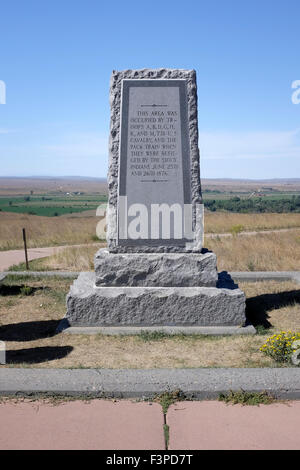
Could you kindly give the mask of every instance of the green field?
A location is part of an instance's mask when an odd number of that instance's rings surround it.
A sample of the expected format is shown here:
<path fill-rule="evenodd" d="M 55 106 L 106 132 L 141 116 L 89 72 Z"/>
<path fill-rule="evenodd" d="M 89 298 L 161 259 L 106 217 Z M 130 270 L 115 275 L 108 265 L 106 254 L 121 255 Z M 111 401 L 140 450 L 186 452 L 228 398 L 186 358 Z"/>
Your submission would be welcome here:
<path fill-rule="evenodd" d="M 7 196 L 0 196 L 0 212 L 26 213 L 26 214 L 51 217 L 94 210 L 95 212 L 100 203 L 107 202 L 107 196 L 99 194 L 69 194 L 59 195 L 51 193 L 47 194 L 22 195 L 9 197 Z M 261 197 L 251 197 L 251 193 L 226 191 L 228 192 L 205 190 L 203 192 L 204 203 L 207 209 L 211 211 L 248 212 L 276 212 L 281 213 L 296 212 L 300 212 L 300 197 L 299 192 L 273 192 Z"/>
<path fill-rule="evenodd" d="M 230 191 L 226 192 L 215 190 L 216 191 L 204 189 L 202 193 L 204 200 L 209 200 L 214 199 L 219 200 L 230 199 L 235 197 L 239 197 L 243 199 L 249 199 L 250 197 L 258 198 L 258 196 L 252 196 L 251 197 L 252 191 Z M 300 196 L 300 191 L 272 191 L 268 192 L 258 199 L 288 199 L 294 196 Z"/>
<path fill-rule="evenodd" d="M 40 195 L 23 196 L 13 197 L 0 197 L 0 211 L 6 212 L 23 213 L 34 215 L 45 216 L 50 217 L 81 212 L 89 210 L 96 210 L 96 209 L 100 203 L 107 201 L 107 197 L 103 195 L 72 195 L 68 196 Z"/>
<path fill-rule="evenodd" d="M 241 213 L 267 213 L 265 212 L 274 213 L 300 213 L 300 195 L 282 195 L 280 198 L 277 194 L 276 196 L 262 197 L 242 197 L 236 196 L 229 198 L 204 199 L 205 208 L 211 211 L 225 211 Z"/>

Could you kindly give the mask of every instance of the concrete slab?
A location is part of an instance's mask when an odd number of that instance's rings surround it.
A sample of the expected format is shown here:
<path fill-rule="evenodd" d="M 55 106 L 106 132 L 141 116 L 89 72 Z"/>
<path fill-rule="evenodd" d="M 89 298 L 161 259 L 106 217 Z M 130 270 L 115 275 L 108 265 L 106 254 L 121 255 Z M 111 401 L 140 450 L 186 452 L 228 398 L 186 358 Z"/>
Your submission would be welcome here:
<path fill-rule="evenodd" d="M 179 449 L 220 450 L 283 450 L 287 449 L 300 450 L 300 435 L 299 431 L 300 417 L 300 402 L 290 402 L 286 404 L 278 404 L 254 406 L 228 405 L 220 402 L 202 402 L 180 402 L 170 407 L 167 416 L 167 423 L 170 428 L 169 450 Z"/>
<path fill-rule="evenodd" d="M 30 271 L 4 271 L 4 272 L 0 274 L 5 276 L 12 275 L 16 277 L 28 276 L 33 277 L 55 277 L 72 279 L 76 279 L 80 273 L 81 272 L 69 271 L 34 271 L 28 270 Z"/>
<path fill-rule="evenodd" d="M 229 273 L 235 281 L 252 282 L 270 281 L 272 280 L 280 282 L 291 281 L 295 281 L 300 283 L 300 271 L 269 271 L 271 272 L 265 271 L 257 271 L 255 272 L 231 272 Z"/>
<path fill-rule="evenodd" d="M 96 327 L 68 327 L 68 323 L 66 319 L 63 319 L 58 326 L 57 332 L 62 332 L 65 334 L 86 334 L 91 335 L 95 334 L 112 335 L 138 335 L 145 332 L 150 333 L 157 332 L 169 335 L 177 335 L 181 334 L 188 335 L 212 335 L 216 336 L 223 335 L 243 335 L 256 334 L 256 330 L 252 324 L 244 327 L 237 326 L 203 327 L 194 326 L 188 327 L 174 327 L 170 326 L 152 327 Z"/>
<path fill-rule="evenodd" d="M 189 369 L 150 369 L 146 370 L 132 369 L 62 369 L 10 368 L 0 367 L 0 395 L 43 393 L 79 395 L 90 395 L 102 397 L 132 398 L 130 397 L 152 398 L 156 395 L 169 390 L 180 390 L 189 398 L 199 399 L 216 398 L 222 393 L 232 390 L 259 391 L 267 391 L 279 398 L 300 399 L 300 368 L 250 368 L 246 369 L 230 368 L 223 368 L 211 369 L 207 368 Z"/>
<path fill-rule="evenodd" d="M 279 282 L 293 280 L 300 283 L 300 271 L 273 271 L 267 272 L 232 272 L 228 273 L 236 282 L 240 281 L 247 282 L 254 282 L 267 281 L 274 280 Z M 13 274 L 16 276 L 22 276 L 26 275 L 35 276 L 50 277 L 55 276 L 65 278 L 65 277 L 76 279 L 80 273 L 73 271 L 3 271 L 3 275 Z"/>
<path fill-rule="evenodd" d="M 46 449 L 61 450 L 74 449 L 78 450 L 85 449 L 93 450 L 102 449 L 164 449 L 163 422 L 163 416 L 160 405 L 145 403 L 132 403 L 127 401 L 115 402 L 104 400 L 95 400 L 89 403 L 85 403 L 81 401 L 69 402 L 55 406 L 39 402 L 22 402 L 14 404 L 9 402 L 0 403 L 0 450 L 17 450 L 30 449 L 39 450 Z"/>

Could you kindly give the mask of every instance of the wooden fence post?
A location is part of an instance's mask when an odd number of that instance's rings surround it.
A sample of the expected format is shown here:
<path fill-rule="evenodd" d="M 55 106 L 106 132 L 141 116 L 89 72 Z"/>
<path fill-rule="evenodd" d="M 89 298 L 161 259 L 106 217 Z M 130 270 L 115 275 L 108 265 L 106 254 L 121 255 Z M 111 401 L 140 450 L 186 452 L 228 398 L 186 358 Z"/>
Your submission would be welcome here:
<path fill-rule="evenodd" d="M 27 250 L 26 235 L 25 228 L 22 229 L 23 236 L 24 248 L 25 254 L 26 270 L 29 270 L 28 255 Z"/>

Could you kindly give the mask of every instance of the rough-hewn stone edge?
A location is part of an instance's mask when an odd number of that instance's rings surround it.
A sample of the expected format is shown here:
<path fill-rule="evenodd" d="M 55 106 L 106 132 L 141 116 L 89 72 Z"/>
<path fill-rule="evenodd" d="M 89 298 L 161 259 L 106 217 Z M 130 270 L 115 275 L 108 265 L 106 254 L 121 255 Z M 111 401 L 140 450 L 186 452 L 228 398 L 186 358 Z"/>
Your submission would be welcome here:
<path fill-rule="evenodd" d="M 109 197 L 108 201 L 107 220 L 108 229 L 107 232 L 107 241 L 110 250 L 116 249 L 117 241 L 117 211 L 119 160 L 120 128 L 121 106 L 121 84 L 123 79 L 187 79 L 188 111 L 191 165 L 191 178 L 192 200 L 193 205 L 202 203 L 198 139 L 198 126 L 197 93 L 196 74 L 195 70 L 171 69 L 160 68 L 162 69 L 145 69 L 135 70 L 113 71 L 111 76 L 110 85 L 110 97 L 111 115 L 110 126 L 109 149 L 108 191 Z M 194 222 L 197 219 L 195 214 Z"/>
<path fill-rule="evenodd" d="M 252 392 L 266 391 L 280 399 L 300 399 L 300 368 L 206 368 L 184 369 L 90 369 L 0 368 L 0 395 L 5 396 L 14 395 L 23 396 L 41 393 L 57 395 L 86 396 L 105 398 L 128 398 L 151 399 L 164 392 L 169 391 L 180 390 L 189 399 L 201 400 L 218 398 L 220 393 L 242 390 Z"/>
<path fill-rule="evenodd" d="M 95 273 L 81 273 L 77 280 L 73 283 L 67 296 L 67 311 L 66 318 L 71 326 L 154 326 L 158 327 L 167 325 L 178 326 L 239 326 L 244 325 L 246 320 L 245 311 L 245 294 L 235 285 L 228 287 L 226 282 L 214 287 L 95 287 Z"/>
<path fill-rule="evenodd" d="M 218 280 L 217 265 L 217 261 L 215 253 L 207 250 L 197 253 L 182 252 L 168 253 L 159 253 L 155 252 L 143 253 L 138 252 L 130 253 L 112 253 L 106 248 L 100 248 L 95 255 L 94 262 L 96 278 L 96 286 L 153 286 L 167 287 L 174 286 L 200 286 L 215 287 Z"/>

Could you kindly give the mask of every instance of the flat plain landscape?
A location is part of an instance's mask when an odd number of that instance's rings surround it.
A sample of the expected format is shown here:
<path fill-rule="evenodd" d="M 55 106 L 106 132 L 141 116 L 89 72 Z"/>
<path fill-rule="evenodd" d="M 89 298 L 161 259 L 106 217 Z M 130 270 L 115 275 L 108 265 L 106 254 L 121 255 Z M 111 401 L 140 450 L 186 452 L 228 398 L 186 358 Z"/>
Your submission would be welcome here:
<path fill-rule="evenodd" d="M 18 249 L 23 247 L 22 228 L 26 228 L 28 247 L 40 247 L 82 244 L 86 244 L 97 241 L 96 226 L 100 219 L 96 214 L 97 207 L 101 204 L 105 204 L 107 197 L 107 186 L 105 181 L 100 179 L 66 178 L 31 179 L 17 178 L 0 178 L 0 250 Z M 237 233 L 247 231 L 259 231 L 285 229 L 300 229 L 300 204 L 298 212 L 296 203 L 300 197 L 300 180 L 292 180 L 276 181 L 202 180 L 204 202 L 207 206 L 205 214 L 205 234 Z M 211 204 L 220 204 L 224 202 L 232 204 L 231 210 L 210 210 Z M 249 212 L 235 212 L 247 210 L 240 205 L 249 204 L 249 200 L 253 207 L 248 208 Z M 266 200 L 270 203 L 270 213 L 266 209 Z M 294 201 L 294 205 L 286 201 Z"/>
<path fill-rule="evenodd" d="M 273 367 L 279 365 L 258 350 L 270 335 L 285 330 L 300 332 L 299 308 L 300 300 L 299 284 L 292 282 L 273 282 L 239 283 L 247 298 L 247 315 L 261 334 L 253 336 L 218 337 L 200 336 L 146 336 L 111 337 L 102 335 L 75 335 L 55 334 L 56 327 L 65 314 L 65 300 L 71 281 L 67 279 L 30 277 L 30 271 L 28 276 L 16 277 L 13 273 L 0 285 L 0 333 L 7 346 L 7 365 L 2 367 L 89 367 L 122 368 L 185 367 Z M 49 257 L 30 261 L 30 270 L 58 270 L 84 271 L 93 270 L 94 253 L 106 243 L 96 237 L 96 226 L 100 218 L 96 216 L 96 207 L 107 200 L 106 182 L 92 179 L 29 180 L 15 179 L 11 181 L 0 179 L 0 251 L 23 248 L 22 228 L 26 228 L 28 247 L 64 247 Z M 285 203 L 290 198 L 296 202 L 300 194 L 300 180 L 264 182 L 233 181 L 229 180 L 203 181 L 204 201 L 235 201 L 231 210 L 211 210 L 208 203 L 205 213 L 205 247 L 214 251 L 217 255 L 219 271 L 273 271 L 300 270 L 300 212 L 293 206 Z M 255 200 L 255 212 L 235 212 L 234 208 L 240 209 L 244 202 Z M 277 201 L 270 212 L 265 211 L 265 207 L 259 201 Z M 23 271 L 26 266 L 22 263 L 10 269 Z"/>

